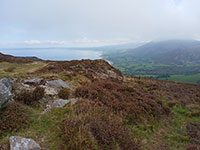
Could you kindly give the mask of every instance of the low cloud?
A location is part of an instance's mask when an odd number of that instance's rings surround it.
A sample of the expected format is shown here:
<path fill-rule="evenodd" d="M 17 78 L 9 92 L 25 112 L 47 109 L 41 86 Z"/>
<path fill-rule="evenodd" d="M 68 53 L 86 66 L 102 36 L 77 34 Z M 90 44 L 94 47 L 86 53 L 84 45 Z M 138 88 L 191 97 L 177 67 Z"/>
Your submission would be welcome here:
<path fill-rule="evenodd" d="M 19 42 L 31 45 L 44 43 L 52 45 L 70 45 L 74 44 L 74 46 L 81 45 L 97 45 L 125 43 L 132 41 L 144 41 L 153 40 L 182 38 L 195 39 L 199 39 L 200 35 L 199 25 L 200 26 L 200 0 L 56 0 L 0 0 L 0 41 L 5 43 L 10 41 L 13 43 Z"/>
<path fill-rule="evenodd" d="M 73 40 L 69 41 L 65 41 L 51 40 L 44 41 L 36 40 L 28 40 L 24 41 L 24 44 L 27 45 L 38 45 L 43 46 L 47 45 L 54 46 L 64 46 L 69 47 L 73 46 L 78 47 L 87 47 L 98 46 L 115 45 L 128 43 L 135 42 L 140 42 L 138 41 L 134 41 L 130 39 L 126 38 L 120 38 L 105 40 L 92 40 L 86 37 L 84 37 L 82 38 L 77 40 L 71 41 Z"/>
<path fill-rule="evenodd" d="M 41 41 L 37 40 L 28 40 L 24 41 L 25 44 L 32 45 L 36 45 L 41 44 Z"/>

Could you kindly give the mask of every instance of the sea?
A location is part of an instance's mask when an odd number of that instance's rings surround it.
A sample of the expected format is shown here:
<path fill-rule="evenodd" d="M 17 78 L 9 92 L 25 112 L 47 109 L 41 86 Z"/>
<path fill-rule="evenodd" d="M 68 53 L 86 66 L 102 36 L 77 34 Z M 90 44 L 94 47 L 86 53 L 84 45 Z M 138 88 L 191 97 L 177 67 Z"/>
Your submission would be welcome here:
<path fill-rule="evenodd" d="M 7 54 L 15 56 L 35 56 L 41 59 L 46 60 L 54 60 L 58 61 L 73 60 L 90 59 L 92 60 L 97 59 L 102 59 L 102 51 L 93 50 L 89 49 L 90 50 L 85 49 L 67 48 L 20 48 L 13 48 L 11 49 L 0 49 L 0 52 L 4 54 Z"/>

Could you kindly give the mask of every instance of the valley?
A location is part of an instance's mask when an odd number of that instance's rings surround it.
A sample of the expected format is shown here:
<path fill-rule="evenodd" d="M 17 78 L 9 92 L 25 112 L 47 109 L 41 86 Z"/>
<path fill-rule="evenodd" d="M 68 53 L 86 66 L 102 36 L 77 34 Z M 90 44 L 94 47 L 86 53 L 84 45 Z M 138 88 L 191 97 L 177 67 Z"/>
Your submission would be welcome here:
<path fill-rule="evenodd" d="M 170 40 L 172 41 L 152 42 L 148 43 L 142 46 L 136 48 L 123 51 L 123 50 L 119 51 L 116 53 L 112 52 L 108 52 L 104 53 L 103 58 L 112 62 L 114 66 L 127 75 L 131 75 L 141 77 L 145 77 L 164 80 L 192 83 L 199 84 L 200 78 L 199 73 L 200 75 L 200 42 L 196 41 L 192 41 Z"/>

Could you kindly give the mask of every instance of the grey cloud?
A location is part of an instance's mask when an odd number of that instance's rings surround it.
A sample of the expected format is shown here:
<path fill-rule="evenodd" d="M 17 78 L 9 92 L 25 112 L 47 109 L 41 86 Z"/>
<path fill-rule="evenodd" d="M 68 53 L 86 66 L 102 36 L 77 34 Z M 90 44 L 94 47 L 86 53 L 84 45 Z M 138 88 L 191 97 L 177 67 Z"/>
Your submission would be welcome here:
<path fill-rule="evenodd" d="M 104 41 L 108 39 L 125 38 L 137 41 L 176 38 L 189 38 L 200 39 L 200 32 L 199 28 L 200 24 L 200 0 L 0 0 L 0 41 L 9 41 L 14 42 L 32 40 L 44 40 L 73 41 L 86 37 L 92 40 L 99 40 Z"/>

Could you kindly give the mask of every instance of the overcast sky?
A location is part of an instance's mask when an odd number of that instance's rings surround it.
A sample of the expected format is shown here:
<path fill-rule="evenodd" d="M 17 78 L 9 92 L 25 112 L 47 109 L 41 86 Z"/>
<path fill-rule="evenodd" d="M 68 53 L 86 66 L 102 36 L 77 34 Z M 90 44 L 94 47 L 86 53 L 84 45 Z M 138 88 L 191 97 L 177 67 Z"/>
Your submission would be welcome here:
<path fill-rule="evenodd" d="M 37 45 L 41 46 L 43 45 L 78 46 L 94 46 L 135 42 L 170 39 L 180 39 L 184 38 L 191 39 L 200 39 L 200 0 L 0 0 L 0 47 L 11 47 L 17 45 L 29 45 L 33 46 Z"/>

